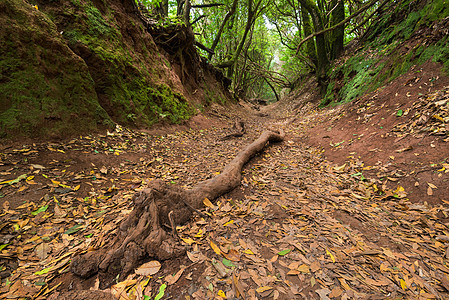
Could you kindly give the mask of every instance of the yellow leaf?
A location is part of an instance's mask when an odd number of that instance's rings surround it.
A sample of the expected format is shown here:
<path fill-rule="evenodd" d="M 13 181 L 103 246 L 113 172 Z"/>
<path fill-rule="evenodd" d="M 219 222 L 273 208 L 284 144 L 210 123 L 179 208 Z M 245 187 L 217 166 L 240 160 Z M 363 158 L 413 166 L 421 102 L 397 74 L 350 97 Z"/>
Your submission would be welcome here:
<path fill-rule="evenodd" d="M 437 115 L 433 115 L 434 118 L 441 121 L 442 122 L 444 122 L 444 120 L 441 116 Z"/>
<path fill-rule="evenodd" d="M 212 204 L 208 198 L 204 198 L 203 202 L 205 206 L 213 209 L 214 207 L 214 205 Z"/>
<path fill-rule="evenodd" d="M 18 192 L 21 192 L 27 189 L 29 187 L 25 186 L 23 186 L 19 188 Z"/>
<path fill-rule="evenodd" d="M 346 166 L 346 164 L 341 165 L 343 166 L 338 166 L 334 167 L 334 170 L 339 171 L 343 171 Z"/>
<path fill-rule="evenodd" d="M 255 290 L 259 293 L 262 293 L 268 290 L 272 289 L 272 287 L 268 286 L 263 286 L 258 288 Z"/>
<path fill-rule="evenodd" d="M 78 185 L 72 189 L 74 190 L 75 191 L 76 191 L 80 189 L 80 185 Z"/>
<path fill-rule="evenodd" d="M 398 186 L 398 187 L 395 191 L 395 193 L 402 192 L 406 190 L 401 186 Z"/>
<path fill-rule="evenodd" d="M 219 296 L 226 299 L 226 294 L 221 290 L 218 291 L 218 296 Z"/>
<path fill-rule="evenodd" d="M 335 261 L 336 261 L 334 256 L 330 251 L 326 249 L 326 252 L 330 257 L 333 263 L 335 263 Z"/>
<path fill-rule="evenodd" d="M 34 179 L 34 176 L 30 176 L 26 178 L 26 181 L 30 181 L 30 180 Z"/>
<path fill-rule="evenodd" d="M 292 270 L 291 270 L 286 274 L 289 275 L 297 275 L 301 273 L 298 271 L 299 270 L 294 269 Z"/>
<path fill-rule="evenodd" d="M 339 278 L 337 279 L 341 282 L 340 283 L 345 290 L 352 290 L 348 284 L 347 284 L 345 279 L 343 278 Z"/>
<path fill-rule="evenodd" d="M 221 251 L 219 247 L 212 241 L 210 241 L 210 245 L 211 247 L 217 255 L 221 255 Z"/>
<path fill-rule="evenodd" d="M 193 237 L 195 237 L 199 238 L 203 236 L 203 230 L 201 229 L 199 229 L 198 233 Z"/>
<path fill-rule="evenodd" d="M 136 280 L 127 280 L 120 282 L 117 284 L 113 286 L 118 287 L 120 288 L 123 287 L 127 287 L 136 283 L 138 281 Z"/>
<path fill-rule="evenodd" d="M 436 187 L 435 185 L 431 183 L 427 183 L 431 188 L 436 189 L 437 189 L 437 185 Z"/>
<path fill-rule="evenodd" d="M 39 239 L 40 239 L 40 237 L 36 235 L 31 238 L 27 240 L 25 240 L 24 244 L 30 243 L 35 241 Z"/>
<path fill-rule="evenodd" d="M 38 10 L 38 6 L 36 5 L 32 6 L 37 10 Z"/>
<path fill-rule="evenodd" d="M 242 252 L 246 253 L 244 254 L 254 255 L 253 251 L 252 251 L 249 249 L 246 250 Z"/>
<path fill-rule="evenodd" d="M 302 265 L 298 267 L 298 271 L 299 271 L 306 274 L 309 273 L 310 273 L 309 267 L 305 264 Z M 333 262 L 335 262 L 335 259 L 333 259 Z"/>
<path fill-rule="evenodd" d="M 233 221 L 235 220 L 231 220 L 227 222 L 222 226 L 227 226 L 235 222 Z"/>
<path fill-rule="evenodd" d="M 182 238 L 183 241 L 189 245 L 193 244 L 194 243 L 196 242 L 192 239 L 190 238 Z"/>
<path fill-rule="evenodd" d="M 407 288 L 406 282 L 402 279 L 400 279 L 401 288 L 405 291 Z"/>

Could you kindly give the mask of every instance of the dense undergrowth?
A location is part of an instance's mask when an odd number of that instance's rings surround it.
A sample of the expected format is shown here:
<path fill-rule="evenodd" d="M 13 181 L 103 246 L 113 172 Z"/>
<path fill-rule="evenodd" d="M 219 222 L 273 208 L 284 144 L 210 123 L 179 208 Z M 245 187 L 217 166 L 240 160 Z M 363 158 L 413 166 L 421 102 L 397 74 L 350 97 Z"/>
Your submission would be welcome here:
<path fill-rule="evenodd" d="M 417 67 L 427 61 L 439 62 L 443 65 L 443 70 L 449 74 L 449 37 L 446 32 L 449 24 L 449 6 L 446 0 L 433 0 L 424 5 L 422 1 L 404 1 L 393 13 L 380 16 L 378 22 L 365 35 L 359 44 L 363 45 L 352 55 L 344 57 L 336 63 L 329 73 L 329 81 L 326 92 L 321 103 L 322 106 L 349 102 L 366 93 L 373 91 L 407 72 L 413 67 Z M 393 20 L 403 20 L 398 23 Z M 414 69 L 419 73 L 419 68 Z"/>

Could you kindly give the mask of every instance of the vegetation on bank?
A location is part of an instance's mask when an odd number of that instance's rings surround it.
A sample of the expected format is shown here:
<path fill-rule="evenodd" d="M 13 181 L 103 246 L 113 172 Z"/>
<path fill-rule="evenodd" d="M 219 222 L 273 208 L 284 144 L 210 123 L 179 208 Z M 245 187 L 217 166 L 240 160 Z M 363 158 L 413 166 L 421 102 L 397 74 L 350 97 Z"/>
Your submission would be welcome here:
<path fill-rule="evenodd" d="M 159 121 L 182 122 L 212 102 L 225 103 L 228 85 L 236 98 L 260 98 L 268 102 L 276 101 L 290 90 L 299 89 L 303 79 L 315 75 L 323 98 L 322 106 L 352 101 L 366 92 L 373 91 L 416 66 L 431 59 L 444 65 L 445 70 L 449 72 L 449 39 L 447 34 L 449 10 L 446 0 L 403 0 L 399 2 L 364 0 L 359 3 L 340 1 L 302 0 L 295 2 L 284 0 L 224 0 L 220 4 L 208 1 L 120 0 L 102 1 L 82 0 L 47 1 L 41 0 L 6 0 L 1 3 L 0 78 L 0 137 L 19 135 L 28 136 L 59 136 L 92 131 L 118 123 L 129 127 L 147 127 Z M 229 79 L 219 76 L 223 90 L 205 78 L 216 71 L 199 70 L 207 61 L 220 68 Z M 345 44 L 348 50 L 347 55 L 342 51 Z"/>
<path fill-rule="evenodd" d="M 393 13 L 380 16 L 375 26 L 365 33 L 363 39 L 359 42 L 360 48 L 335 64 L 328 74 L 329 80 L 326 92 L 321 103 L 323 105 L 345 103 L 349 102 L 366 93 L 381 87 L 403 74 L 409 71 L 412 67 L 420 65 L 429 60 L 441 63 L 445 72 L 449 74 L 449 37 L 446 33 L 449 23 L 449 4 L 444 0 L 433 0 L 424 5 L 421 1 L 404 1 Z M 418 67 L 415 72 L 419 72 Z"/>
<path fill-rule="evenodd" d="M 193 104 L 186 98 L 184 88 L 165 57 L 161 54 L 146 30 L 135 16 L 128 14 L 119 2 L 97 3 L 87 0 L 33 3 L 24 1 L 4 0 L 1 4 L 0 53 L 2 57 L 0 64 L 0 137 L 12 138 L 16 136 L 39 137 L 43 136 L 52 137 L 68 136 L 95 131 L 102 128 L 111 127 L 116 123 L 133 127 L 147 127 L 157 122 L 166 120 L 172 123 L 179 123 L 195 114 L 197 103 Z"/>
<path fill-rule="evenodd" d="M 52 136 L 62 132 L 74 134 L 76 130 L 84 131 L 93 130 L 102 125 L 107 125 L 110 121 L 109 117 L 98 103 L 92 79 L 84 62 L 72 52 L 58 32 L 56 26 L 47 16 L 36 9 L 20 1 L 6 0 L 0 3 L 0 54 L 1 58 L 0 63 L 0 137 L 5 137 L 8 132 L 13 136 L 17 134 L 29 136 Z"/>

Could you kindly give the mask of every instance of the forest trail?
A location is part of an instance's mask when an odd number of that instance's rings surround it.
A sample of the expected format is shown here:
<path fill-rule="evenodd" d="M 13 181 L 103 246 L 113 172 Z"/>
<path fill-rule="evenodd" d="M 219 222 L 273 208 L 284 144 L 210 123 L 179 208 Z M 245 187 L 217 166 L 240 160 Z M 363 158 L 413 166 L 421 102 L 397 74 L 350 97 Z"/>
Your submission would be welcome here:
<path fill-rule="evenodd" d="M 84 136 L 61 143 L 14 144 L 1 148 L 0 174 L 1 230 L 9 231 L 9 235 L 2 235 L 0 257 L 1 275 L 11 283 L 0 290 L 1 297 L 36 297 L 41 299 L 114 299 L 98 289 L 100 278 L 81 280 L 69 272 L 70 259 L 75 254 L 93 247 L 101 247 L 110 239 L 118 224 L 132 209 L 131 196 L 156 178 L 187 188 L 215 175 L 246 145 L 252 142 L 267 127 L 285 129 L 285 142 L 270 145 L 244 168 L 242 184 L 213 204 L 205 201 L 206 208 L 189 223 L 177 229 L 182 242 L 187 248 L 187 255 L 174 260 L 154 262 L 141 268 L 122 282 L 112 282 L 112 287 L 106 291 L 122 299 L 153 299 L 157 295 L 165 295 L 161 299 L 327 299 L 446 299 L 449 288 L 449 270 L 447 266 L 449 235 L 447 231 L 448 203 L 433 205 L 409 202 L 403 189 L 392 190 L 362 176 L 364 164 L 356 157 L 348 158 L 344 164 L 338 165 L 325 160 L 321 149 L 310 146 L 307 142 L 314 124 L 313 120 L 326 113 L 304 108 L 302 114 L 293 116 L 284 111 L 266 109 L 257 113 L 244 104 L 230 108 L 215 105 L 207 112 L 194 118 L 186 127 L 162 128 L 158 131 L 140 132 L 119 127 L 103 136 Z M 220 140 L 231 132 L 231 127 L 236 119 L 245 121 L 246 133 L 240 138 Z"/>

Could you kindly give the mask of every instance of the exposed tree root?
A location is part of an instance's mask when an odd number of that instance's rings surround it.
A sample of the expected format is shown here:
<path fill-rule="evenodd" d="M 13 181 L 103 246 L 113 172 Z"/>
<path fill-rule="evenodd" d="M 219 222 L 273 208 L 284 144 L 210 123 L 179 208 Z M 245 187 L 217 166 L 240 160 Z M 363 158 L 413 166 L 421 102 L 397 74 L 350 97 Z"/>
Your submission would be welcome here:
<path fill-rule="evenodd" d="M 244 122 L 240 120 L 236 120 L 232 127 L 232 129 L 236 132 L 227 135 L 220 139 L 223 140 L 227 140 L 235 137 L 239 137 L 243 136 L 246 131 L 244 124 Z"/>
<path fill-rule="evenodd" d="M 89 277 L 99 272 L 112 276 L 120 274 L 120 279 L 124 278 L 145 259 L 152 258 L 159 260 L 164 260 L 176 257 L 183 254 L 186 249 L 177 242 L 177 236 L 173 234 L 175 224 L 180 225 L 186 223 L 190 218 L 193 212 L 203 207 L 203 200 L 207 198 L 212 201 L 225 193 L 230 191 L 239 185 L 241 180 L 241 171 L 243 167 L 253 156 L 259 152 L 270 142 L 281 142 L 284 138 L 284 132 L 264 131 L 259 138 L 242 150 L 224 169 L 222 173 L 208 180 L 203 181 L 190 190 L 186 190 L 166 184 L 158 180 L 153 181 L 149 187 L 134 195 L 133 199 L 135 207 L 128 217 L 121 223 L 113 240 L 104 248 L 89 252 L 74 258 L 71 267 L 73 273 L 85 278 Z M 162 227 L 171 228 L 168 232 Z M 107 286 L 110 283 L 102 283 Z"/>

